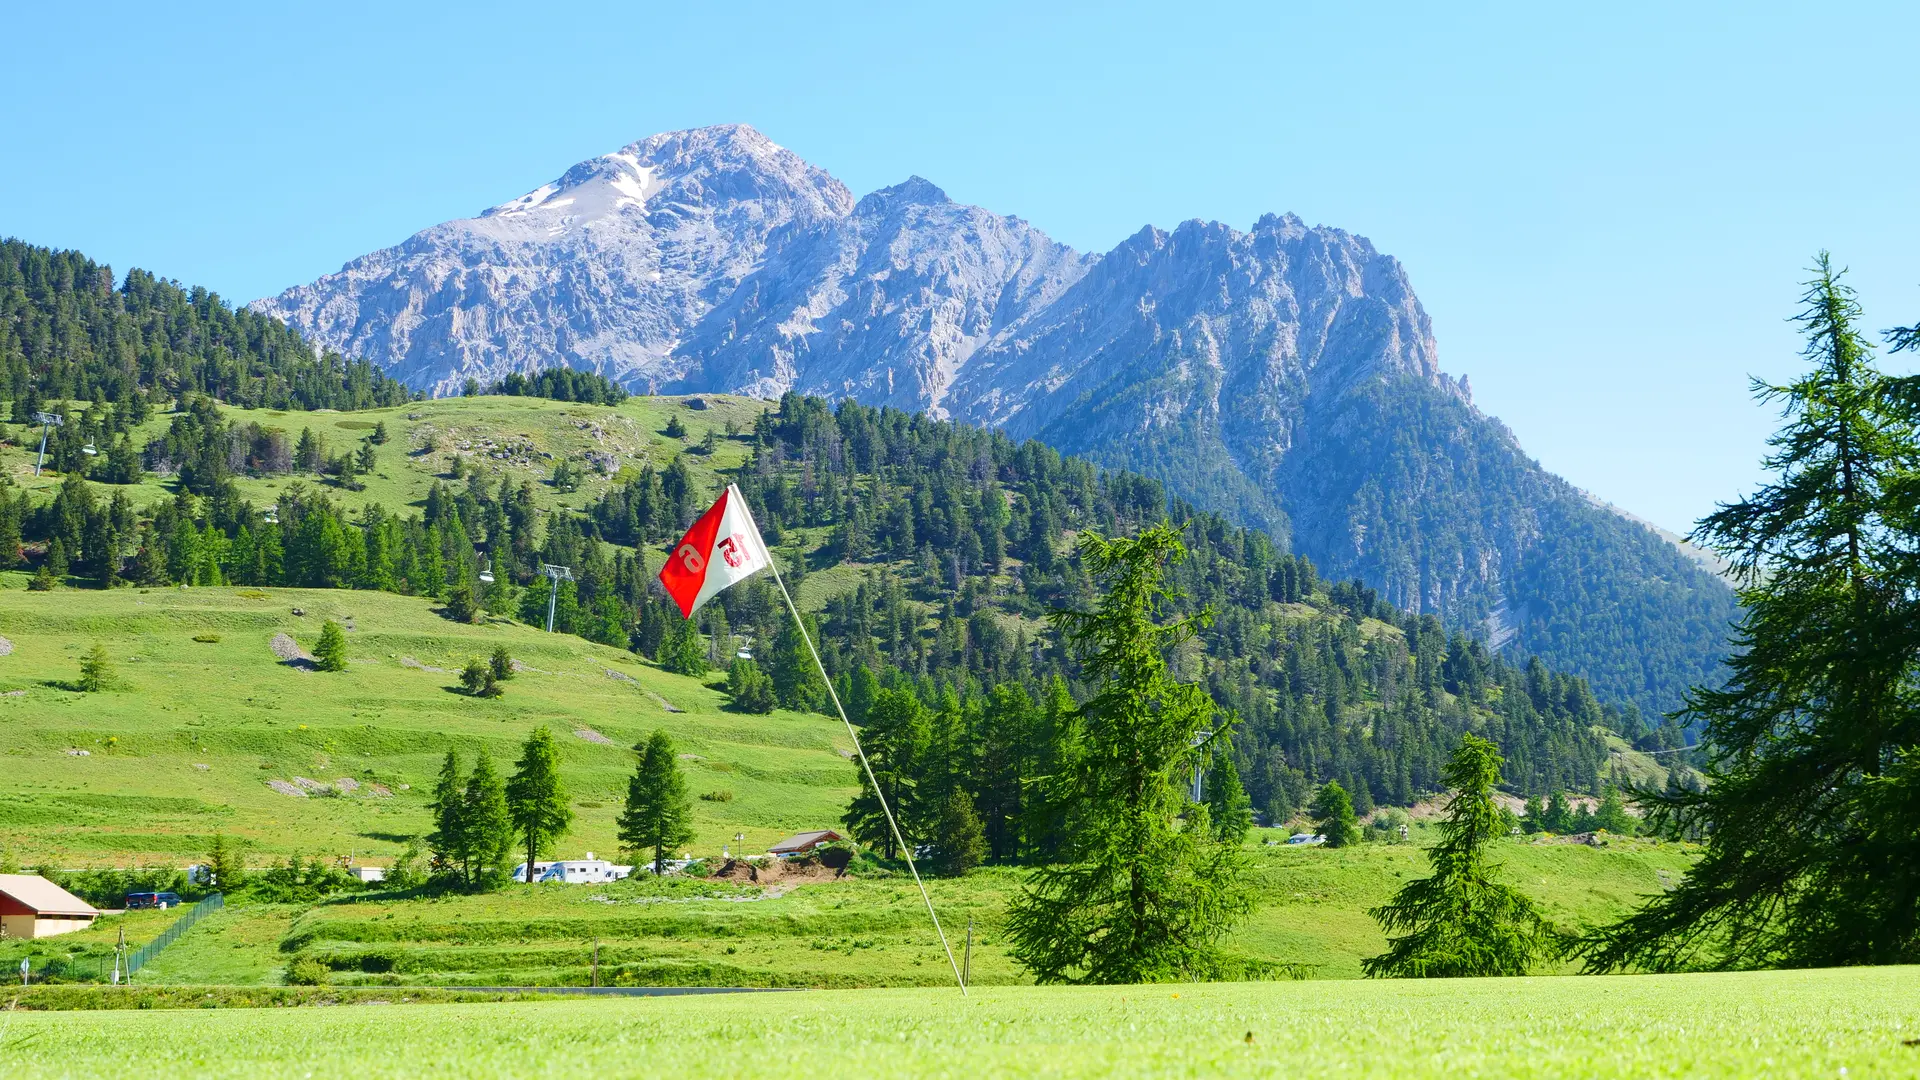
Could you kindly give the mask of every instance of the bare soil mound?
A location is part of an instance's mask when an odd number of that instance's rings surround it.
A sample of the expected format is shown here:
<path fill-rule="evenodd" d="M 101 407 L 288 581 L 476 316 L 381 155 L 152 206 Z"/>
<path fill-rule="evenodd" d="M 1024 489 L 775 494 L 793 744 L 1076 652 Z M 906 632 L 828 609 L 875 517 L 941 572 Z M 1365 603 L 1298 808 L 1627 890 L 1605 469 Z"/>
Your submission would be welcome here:
<path fill-rule="evenodd" d="M 789 860 L 771 859 L 755 861 L 729 859 L 718 871 L 711 875 L 712 879 L 768 885 L 787 885 L 813 881 L 833 880 L 844 876 L 844 869 L 833 869 L 815 860 Z"/>

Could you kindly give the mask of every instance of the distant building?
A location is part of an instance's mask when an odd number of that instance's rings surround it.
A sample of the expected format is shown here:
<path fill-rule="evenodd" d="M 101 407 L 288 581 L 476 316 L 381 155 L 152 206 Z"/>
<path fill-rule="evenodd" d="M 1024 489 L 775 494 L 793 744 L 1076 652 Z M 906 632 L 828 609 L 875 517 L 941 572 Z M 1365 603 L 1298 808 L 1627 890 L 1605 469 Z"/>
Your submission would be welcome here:
<path fill-rule="evenodd" d="M 535 861 L 533 882 L 584 883 L 598 883 L 620 880 L 632 875 L 632 865 L 620 865 L 594 858 L 593 852 L 587 852 L 584 860 Z M 526 865 L 523 861 L 512 870 L 512 880 L 526 881 Z"/>
<path fill-rule="evenodd" d="M 364 883 L 373 883 L 384 882 L 386 875 L 386 869 L 378 866 L 356 866 L 349 868 L 348 873 L 358 881 Z"/>
<path fill-rule="evenodd" d="M 0 875 L 0 933 L 9 938 L 44 938 L 88 928 L 100 913 L 97 909 L 40 875 Z"/>
<path fill-rule="evenodd" d="M 1316 845 L 1323 844 L 1327 841 L 1324 835 L 1305 833 L 1292 835 L 1286 842 L 1290 845 Z"/>
<path fill-rule="evenodd" d="M 841 841 L 844 837 L 832 830 L 819 830 L 800 833 L 788 838 L 769 848 L 767 853 L 781 857 L 787 857 L 804 854 L 825 843 Z"/>

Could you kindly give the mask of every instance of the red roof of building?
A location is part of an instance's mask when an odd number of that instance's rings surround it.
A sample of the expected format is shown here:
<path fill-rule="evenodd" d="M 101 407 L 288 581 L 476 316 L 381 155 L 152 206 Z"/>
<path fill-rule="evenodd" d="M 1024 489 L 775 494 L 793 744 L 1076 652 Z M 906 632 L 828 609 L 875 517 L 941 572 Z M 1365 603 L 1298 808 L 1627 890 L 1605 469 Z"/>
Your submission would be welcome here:
<path fill-rule="evenodd" d="M 99 915 L 98 910 L 51 881 L 39 875 L 0 875 L 0 909 L 10 908 L 16 914 L 32 913 L 38 915 Z"/>

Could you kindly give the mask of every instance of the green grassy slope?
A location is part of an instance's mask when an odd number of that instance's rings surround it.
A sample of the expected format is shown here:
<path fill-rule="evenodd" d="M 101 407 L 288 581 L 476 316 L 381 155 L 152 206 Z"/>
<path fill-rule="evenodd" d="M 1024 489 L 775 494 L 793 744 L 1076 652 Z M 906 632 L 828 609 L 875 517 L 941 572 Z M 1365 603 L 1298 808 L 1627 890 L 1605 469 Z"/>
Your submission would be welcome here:
<path fill-rule="evenodd" d="M 771 405 L 754 399 L 705 394 L 706 409 L 687 408 L 688 398 L 635 397 L 617 406 L 596 406 L 523 397 L 489 396 L 422 401 L 394 407 L 351 412 L 290 412 L 219 407 L 227 417 L 287 431 L 292 442 L 305 427 L 325 439 L 329 453 L 357 448 L 379 422 L 386 425 L 390 440 L 376 449 L 376 466 L 359 492 L 329 486 L 335 499 L 350 508 L 377 502 L 394 511 L 423 503 L 432 482 L 449 474 L 456 455 L 483 471 L 494 485 L 502 478 L 534 481 L 538 504 L 549 510 L 557 506 L 584 507 L 605 490 L 622 467 L 663 466 L 682 448 L 697 446 L 710 429 L 719 442 L 712 457 L 689 455 L 689 464 L 699 478 L 710 479 L 714 469 L 738 466 L 749 453 L 743 442 L 724 438 L 729 420 L 740 430 L 751 431 L 754 417 Z M 14 442 L 0 445 L 0 469 L 25 489 L 50 496 L 63 478 L 51 473 L 32 476 L 39 430 L 8 426 Z M 316 484 L 315 477 L 237 478 L 239 492 L 258 506 L 271 505 L 289 482 Z M 607 471 L 588 469 L 578 492 L 561 493 L 546 482 L 562 458 L 587 467 L 589 454 L 599 455 Z M 172 496 L 170 481 L 150 474 L 143 483 L 123 488 L 103 484 L 102 491 L 126 490 L 137 507 Z M 132 434 L 136 447 L 166 431 L 172 414 L 157 413 Z M 689 431 L 684 439 L 669 439 L 663 432 L 670 415 L 678 414 Z"/>
<path fill-rule="evenodd" d="M 507 622 L 469 627 L 441 618 L 427 600 L 370 592 L 222 589 L 27 592 L 16 574 L 0 592 L 0 628 L 13 647 L 0 661 L 0 844 L 24 863 L 69 866 L 180 864 L 202 855 L 215 831 L 244 841 L 254 862 L 294 854 L 388 858 L 426 828 L 428 790 L 450 745 L 467 757 L 483 746 L 507 770 L 529 730 L 544 723 L 557 733 L 577 818 L 562 853 L 613 852 L 614 822 L 635 757 L 628 748 L 659 727 L 676 737 L 693 792 L 732 791 L 731 802 L 695 801 L 699 847 L 714 850 L 741 831 L 755 851 L 794 829 L 832 825 L 853 789 L 845 735 L 838 722 L 814 715 L 745 716 L 723 710 L 724 696 L 696 680 L 664 673 L 629 653 Z M 269 643 L 282 632 L 311 648 L 326 617 L 349 624 L 350 670 L 333 675 L 280 663 Z M 475 700 L 454 692 L 459 665 L 504 643 L 527 667 L 497 700 Z M 88 695 L 62 688 L 77 675 L 79 657 L 98 640 L 119 668 L 119 689 Z M 333 797 L 294 797 L 275 791 L 268 781 L 296 784 L 296 778 L 354 789 Z"/>
<path fill-rule="evenodd" d="M 895 1076 L 1688 1077 L 1855 1077 L 1912 1075 L 1920 1066 L 1920 968 L 1882 968 L 1721 975 L 1073 988 L 980 988 L 964 1000 L 953 990 L 751 995 L 696 998 L 288 1009 L 17 1013 L 0 1020 L 0 1070 L 15 1075 L 119 1077 L 138 1073 L 206 1077 L 345 1075 L 361 1077 Z"/>

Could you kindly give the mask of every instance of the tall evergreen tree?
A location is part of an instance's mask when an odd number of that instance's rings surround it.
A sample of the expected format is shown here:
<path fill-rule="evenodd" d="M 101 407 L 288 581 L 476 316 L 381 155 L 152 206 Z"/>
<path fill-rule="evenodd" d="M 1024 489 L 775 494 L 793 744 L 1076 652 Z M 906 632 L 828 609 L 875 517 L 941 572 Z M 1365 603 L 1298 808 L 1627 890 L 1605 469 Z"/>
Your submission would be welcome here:
<path fill-rule="evenodd" d="M 1183 827 L 1195 736 L 1216 710 L 1204 687 L 1176 680 L 1165 658 L 1208 622 L 1209 611 L 1162 623 L 1160 616 L 1176 595 L 1166 583 L 1167 569 L 1186 554 L 1177 530 L 1163 522 L 1130 539 L 1107 539 L 1090 531 L 1082 535 L 1080 557 L 1104 592 L 1093 611 L 1062 610 L 1052 616 L 1082 661 L 1085 678 L 1096 691 L 1079 709 L 1082 727 L 1066 809 L 1072 823 L 1059 864 L 1036 868 L 1010 907 L 1007 925 L 1014 955 L 1040 982 L 1123 983 L 1166 980 L 1206 973 L 1217 966 L 1216 942 L 1251 905 L 1240 879 L 1245 863 L 1237 847 L 1214 841 L 1201 807 Z"/>
<path fill-rule="evenodd" d="M 1389 902 L 1368 912 L 1391 937 L 1387 952 L 1363 961 L 1363 970 L 1368 977 L 1466 977 L 1523 975 L 1553 941 L 1553 932 L 1529 897 L 1497 881 L 1485 848 L 1496 838 L 1507 834 L 1506 818 L 1494 797 L 1502 760 L 1494 744 L 1467 733 L 1446 766 L 1445 779 L 1453 791 L 1440 826 L 1442 840 L 1426 852 L 1433 874 L 1404 885 Z"/>
<path fill-rule="evenodd" d="M 857 760 L 853 764 L 861 788 L 846 810 L 844 822 L 853 838 L 863 844 L 879 847 L 887 859 L 900 853 L 885 813 L 891 807 L 909 844 L 925 822 L 919 780 L 931 735 L 931 723 L 925 708 L 909 689 L 880 690 L 867 710 L 860 744 L 878 787 L 878 792 Z"/>
<path fill-rule="evenodd" d="M 1703 726 L 1709 757 L 1704 788 L 1639 794 L 1660 828 L 1703 831 L 1705 852 L 1679 885 L 1583 941 L 1580 952 L 1593 970 L 1818 966 L 1920 962 L 1920 696 L 1920 497 L 1920 379 L 1886 377 L 1874 367 L 1854 296 L 1822 253 L 1799 315 L 1810 370 L 1790 384 L 1754 383 L 1760 399 L 1782 403 L 1785 421 L 1765 462 L 1772 482 L 1703 520 L 1694 536 L 1727 558 L 1741 583 L 1741 615 L 1725 686 L 1695 688 L 1680 717 Z"/>
<path fill-rule="evenodd" d="M 1237 845 L 1244 840 L 1253 823 L 1251 802 L 1241 781 L 1229 740 L 1223 735 L 1217 739 L 1205 777 L 1204 794 L 1209 810 L 1209 818 L 1218 840 Z"/>
<path fill-rule="evenodd" d="M 521 757 L 506 788 L 506 802 L 511 823 L 526 852 L 526 880 L 532 880 L 535 861 L 569 828 L 573 816 L 559 773 L 558 752 L 549 729 L 543 726 L 534 730 L 523 745 Z"/>
<path fill-rule="evenodd" d="M 618 819 L 618 836 L 623 846 L 631 851 L 650 855 L 655 875 L 663 874 L 672 850 L 692 840 L 691 801 L 669 737 L 665 732 L 656 730 L 648 739 L 629 785 L 624 809 Z"/>
<path fill-rule="evenodd" d="M 489 753 L 483 749 L 478 754 L 462 794 L 465 838 L 465 878 L 470 888 L 493 888 L 505 876 L 515 841 L 515 822 L 508 808 L 506 785 L 498 773 Z"/>
<path fill-rule="evenodd" d="M 449 749 L 443 762 L 429 806 L 433 827 L 426 838 L 435 872 L 456 877 L 463 885 L 468 879 L 469 851 L 466 806 L 459 763 L 455 751 Z"/>

